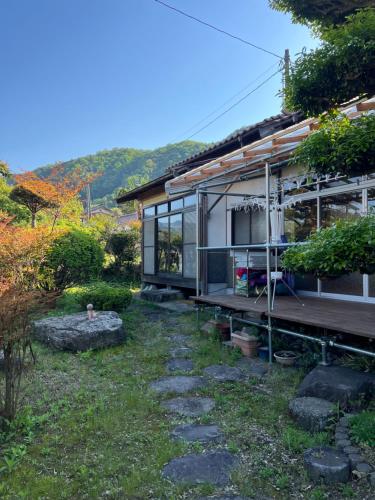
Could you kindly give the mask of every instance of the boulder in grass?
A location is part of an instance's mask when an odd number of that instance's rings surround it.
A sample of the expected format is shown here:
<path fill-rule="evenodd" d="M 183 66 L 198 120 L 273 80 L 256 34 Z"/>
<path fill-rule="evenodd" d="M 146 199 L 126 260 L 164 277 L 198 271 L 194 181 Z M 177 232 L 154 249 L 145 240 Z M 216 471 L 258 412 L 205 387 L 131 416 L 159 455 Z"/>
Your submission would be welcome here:
<path fill-rule="evenodd" d="M 292 400 L 289 405 L 289 410 L 292 416 L 298 425 L 306 431 L 315 432 L 323 431 L 330 423 L 332 423 L 335 416 L 336 407 L 334 403 L 318 398 L 312 397 L 300 397 Z"/>
<path fill-rule="evenodd" d="M 122 344 L 125 340 L 125 333 L 122 320 L 116 312 L 110 311 L 105 311 L 101 312 L 97 312 L 94 319 L 88 320 L 87 313 L 80 313 L 56 317 L 49 317 L 33 322 L 33 334 L 34 338 L 47 345 L 59 350 L 64 350 L 74 352 L 85 351 L 91 349 L 98 349 Z"/>
<path fill-rule="evenodd" d="M 339 403 L 341 408 L 345 408 L 356 402 L 361 402 L 372 398 L 375 394 L 375 375 L 370 373 L 364 373 L 353 370 L 349 368 L 338 366 L 317 366 L 309 373 L 302 382 L 298 390 L 297 396 L 302 397 L 306 396 L 319 398 L 334 402 Z"/>
<path fill-rule="evenodd" d="M 329 447 L 318 447 L 307 450 L 304 454 L 304 465 L 311 480 L 318 483 L 322 482 L 328 485 L 339 483 L 345 483 L 349 481 L 351 469 L 349 459 L 345 453 L 336 449 Z"/>

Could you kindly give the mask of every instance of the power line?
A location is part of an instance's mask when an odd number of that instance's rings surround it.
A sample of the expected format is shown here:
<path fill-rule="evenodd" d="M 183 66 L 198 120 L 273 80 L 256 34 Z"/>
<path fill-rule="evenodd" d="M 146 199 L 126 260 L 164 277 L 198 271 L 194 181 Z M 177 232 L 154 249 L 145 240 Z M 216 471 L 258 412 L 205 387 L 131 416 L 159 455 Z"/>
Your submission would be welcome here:
<path fill-rule="evenodd" d="M 235 98 L 241 94 L 266 74 L 277 65 L 280 63 L 274 63 L 266 70 L 259 75 L 240 90 L 233 95 L 229 98 L 217 108 L 190 127 L 178 136 L 177 139 L 182 136 L 183 136 L 193 130 L 199 125 L 215 114 L 219 111 Z"/>
<path fill-rule="evenodd" d="M 167 8 L 176 12 L 201 24 L 214 30 L 226 35 L 243 43 L 264 52 L 274 56 L 280 59 L 283 59 L 283 57 L 277 54 L 262 47 L 252 43 L 238 36 L 228 32 L 209 23 L 200 19 L 181 10 L 173 6 L 168 4 L 161 0 L 155 0 L 155 2 L 159 3 Z"/>
<path fill-rule="evenodd" d="M 256 91 L 263 86 L 276 75 L 282 71 L 281 69 L 280 69 L 275 72 L 244 96 L 212 120 L 209 123 L 202 127 L 196 132 L 188 137 L 186 140 L 188 140 L 195 136 L 215 122 L 220 118 L 226 114 Z"/>

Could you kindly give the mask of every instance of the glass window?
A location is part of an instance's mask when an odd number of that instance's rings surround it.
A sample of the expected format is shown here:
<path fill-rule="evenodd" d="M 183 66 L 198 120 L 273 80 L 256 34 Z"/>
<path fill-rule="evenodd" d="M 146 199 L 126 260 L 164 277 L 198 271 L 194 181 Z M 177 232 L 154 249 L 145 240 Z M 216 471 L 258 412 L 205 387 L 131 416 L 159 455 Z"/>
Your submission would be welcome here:
<path fill-rule="evenodd" d="M 338 194 L 327 197 L 321 197 L 321 227 L 328 227 L 340 219 L 345 219 L 360 216 L 362 211 L 362 195 L 361 191 L 356 191 L 354 192 Z"/>
<path fill-rule="evenodd" d="M 329 197 L 325 197 L 321 198 L 321 227 L 328 227 L 335 223 L 337 220 L 355 218 L 360 216 L 362 211 L 362 191 L 355 191 L 353 192 L 337 194 Z M 331 293 L 363 296 L 363 276 L 359 273 L 353 273 L 334 279 L 322 281 L 322 292 Z"/>
<path fill-rule="evenodd" d="M 195 278 L 196 274 L 196 248 L 195 244 L 184 244 L 183 259 L 183 273 L 184 277 L 191 278 Z"/>
<path fill-rule="evenodd" d="M 172 211 L 180 209 L 184 208 L 183 207 L 183 200 L 181 197 L 180 199 L 174 200 L 173 199 L 170 203 L 170 210 Z"/>
<path fill-rule="evenodd" d="M 154 246 L 155 242 L 155 221 L 153 220 L 148 220 L 150 221 L 145 221 L 143 226 L 144 228 L 144 246 Z"/>
<path fill-rule="evenodd" d="M 184 244 L 193 243 L 197 242 L 196 241 L 196 212 L 194 211 L 190 211 L 192 212 L 188 212 L 184 213 L 183 218 L 183 228 Z"/>
<path fill-rule="evenodd" d="M 317 199 L 308 200 L 298 203 L 292 207 L 284 209 L 284 231 L 288 242 L 298 242 L 306 240 L 317 227 Z"/>
<path fill-rule="evenodd" d="M 242 210 L 238 211 L 233 211 L 233 244 L 236 245 L 257 244 L 264 243 L 266 239 L 266 214 L 264 209 L 258 208 L 260 209 L 252 209 L 249 213 Z"/>
<path fill-rule="evenodd" d="M 144 217 L 150 217 L 155 215 L 155 206 L 151 206 L 153 207 L 148 207 L 143 210 Z"/>
<path fill-rule="evenodd" d="M 176 273 L 181 273 L 182 271 L 182 213 L 170 216 L 170 244 L 168 264 L 169 266 L 169 272 Z"/>
<path fill-rule="evenodd" d="M 368 209 L 367 207 L 368 213 L 370 213 L 375 214 L 375 189 L 368 189 Z"/>
<path fill-rule="evenodd" d="M 162 203 L 164 204 L 157 205 L 157 214 L 162 214 L 168 212 L 168 203 Z"/>
<path fill-rule="evenodd" d="M 196 195 L 194 194 L 192 195 L 186 196 L 184 199 L 184 205 L 185 207 L 192 206 L 196 204 Z"/>
<path fill-rule="evenodd" d="M 162 217 L 158 219 L 158 268 L 159 272 L 168 272 L 168 264 L 169 242 L 169 217 Z"/>
<path fill-rule="evenodd" d="M 145 247 L 143 253 L 143 270 L 144 274 L 155 274 L 155 251 L 154 247 Z"/>

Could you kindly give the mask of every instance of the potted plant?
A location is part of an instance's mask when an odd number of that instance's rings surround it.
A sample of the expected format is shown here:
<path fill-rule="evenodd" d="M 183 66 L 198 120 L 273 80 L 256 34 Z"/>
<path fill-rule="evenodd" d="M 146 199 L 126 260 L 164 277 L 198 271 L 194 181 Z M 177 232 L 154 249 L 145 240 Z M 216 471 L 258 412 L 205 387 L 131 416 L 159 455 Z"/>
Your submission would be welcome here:
<path fill-rule="evenodd" d="M 257 331 L 256 327 L 245 327 L 240 331 L 233 332 L 231 338 L 233 345 L 238 346 L 241 350 L 244 356 L 254 358 L 257 354 L 257 348 L 259 344 L 259 340 L 257 335 Z"/>
<path fill-rule="evenodd" d="M 295 352 L 291 351 L 284 350 L 273 353 L 276 360 L 276 362 L 284 366 L 293 366 L 297 360 L 298 356 Z"/>

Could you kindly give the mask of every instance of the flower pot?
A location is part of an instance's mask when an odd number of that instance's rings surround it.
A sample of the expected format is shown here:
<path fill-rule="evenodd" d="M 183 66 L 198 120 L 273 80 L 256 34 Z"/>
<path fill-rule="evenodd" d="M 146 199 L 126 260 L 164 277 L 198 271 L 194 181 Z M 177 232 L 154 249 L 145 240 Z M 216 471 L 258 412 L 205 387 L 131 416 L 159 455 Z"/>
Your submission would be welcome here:
<path fill-rule="evenodd" d="M 218 320 L 212 319 L 207 322 L 206 324 L 200 329 L 205 332 L 209 335 L 211 335 L 214 333 L 218 333 L 219 337 L 221 341 L 229 341 L 230 339 L 230 327 L 229 323 L 223 322 Z"/>
<path fill-rule="evenodd" d="M 258 355 L 261 360 L 268 362 L 269 360 L 269 350 L 268 346 L 260 346 L 262 347 L 258 347 Z"/>
<path fill-rule="evenodd" d="M 244 356 L 253 358 L 256 357 L 258 344 L 258 339 L 254 336 L 241 332 L 233 332 L 231 338 L 233 345 L 238 346 L 241 350 Z"/>
<path fill-rule="evenodd" d="M 295 364 L 296 360 L 298 357 L 298 355 L 292 351 L 279 351 L 273 354 L 276 360 L 276 362 L 284 366 L 292 366 Z"/>

